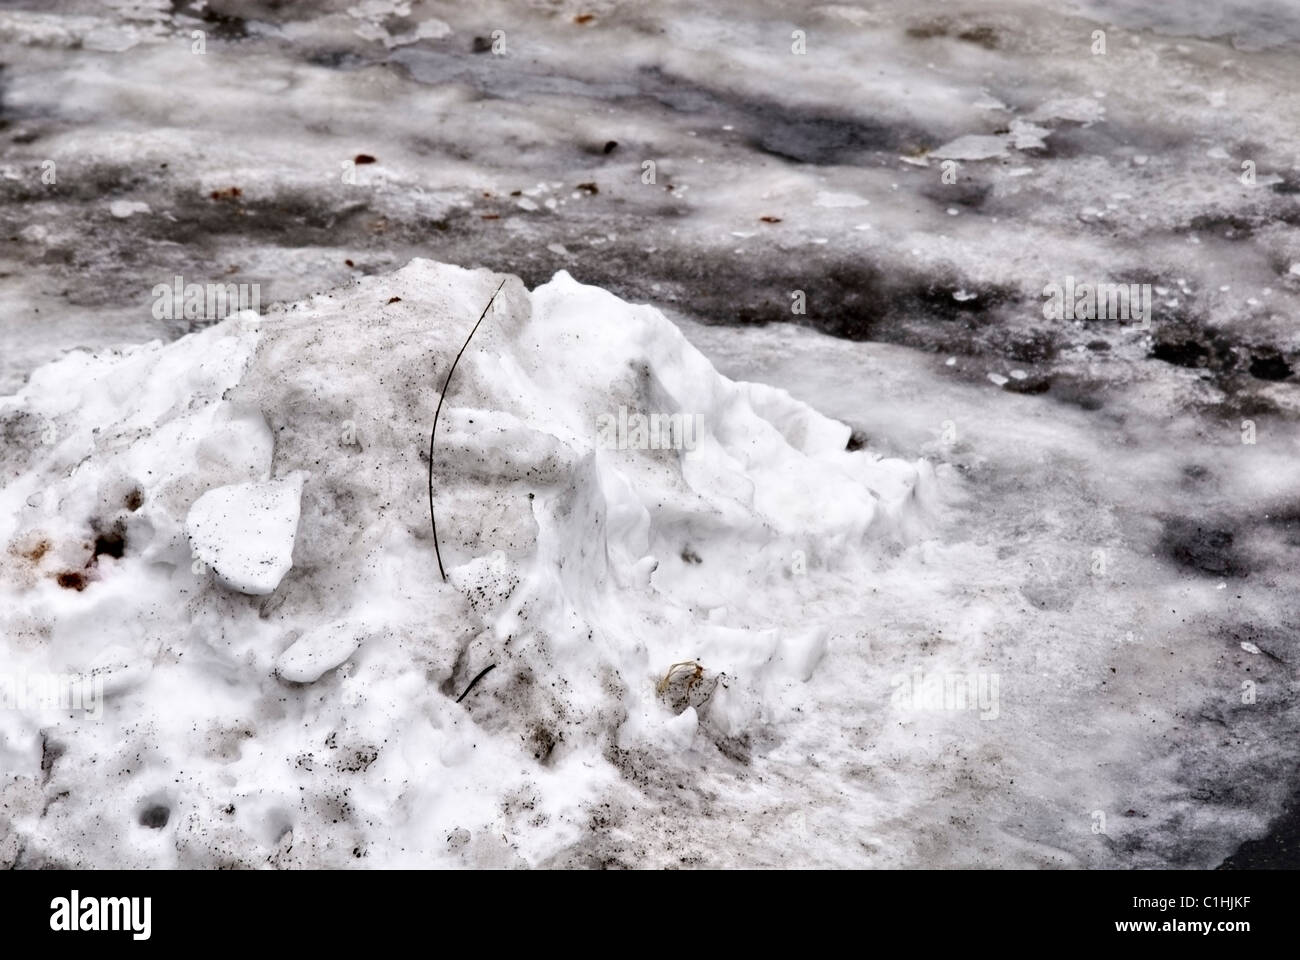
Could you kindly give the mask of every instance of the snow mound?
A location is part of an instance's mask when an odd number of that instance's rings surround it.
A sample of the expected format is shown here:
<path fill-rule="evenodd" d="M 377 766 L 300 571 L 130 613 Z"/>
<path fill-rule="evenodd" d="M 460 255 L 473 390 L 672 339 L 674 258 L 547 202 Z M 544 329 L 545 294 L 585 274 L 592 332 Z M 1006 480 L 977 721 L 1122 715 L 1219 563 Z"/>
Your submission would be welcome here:
<path fill-rule="evenodd" d="M 645 789 L 645 770 L 692 749 L 743 762 L 784 737 L 838 627 L 830 596 L 923 531 L 936 486 L 930 467 L 849 449 L 851 431 L 778 389 L 723 378 L 664 315 L 560 275 L 531 293 L 510 277 L 454 374 L 442 412 L 432 469 L 437 529 L 449 583 L 438 577 L 428 513 L 428 436 L 443 376 L 500 278 L 418 259 L 399 271 L 260 317 L 246 312 L 176 342 L 70 355 L 35 372 L 20 394 L 0 401 L 0 623 L 6 671 L 101 683 L 102 711 L 0 710 L 0 762 L 9 776 L 0 811 L 0 855 L 30 865 L 134 866 L 528 864 L 555 862 L 585 844 L 594 810 L 609 797 Z M 139 810 L 170 809 L 165 828 Z"/>

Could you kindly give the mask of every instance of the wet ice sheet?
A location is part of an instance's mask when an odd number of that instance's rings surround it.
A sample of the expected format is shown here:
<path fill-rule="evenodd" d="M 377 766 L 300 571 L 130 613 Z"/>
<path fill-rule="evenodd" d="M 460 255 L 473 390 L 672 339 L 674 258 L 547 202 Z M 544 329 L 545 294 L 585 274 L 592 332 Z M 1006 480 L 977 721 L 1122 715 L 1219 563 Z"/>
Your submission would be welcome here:
<path fill-rule="evenodd" d="M 1178 363 L 1229 352 L 1243 369 L 1258 351 L 1294 357 L 1298 275 L 1295 65 L 1292 51 L 1239 49 L 1200 23 L 1215 5 L 1194 4 L 1182 18 L 1137 3 L 1090 8 L 1036 3 L 827 5 L 793 13 L 782 4 L 612 4 L 589 10 L 510 4 L 276 5 L 219 0 L 202 13 L 85 2 L 1 13 L 8 148 L 0 195 L 8 248 L 3 374 L 10 387 L 36 361 L 72 344 L 178 333 L 190 323 L 153 319 L 151 289 L 174 278 L 262 283 L 263 302 L 297 298 L 354 275 L 391 270 L 416 254 L 515 272 L 536 285 L 561 267 L 622 294 L 671 304 L 713 321 L 790 319 L 792 289 L 807 293 L 805 322 L 838 333 L 1053 366 L 1061 332 L 1037 316 L 1043 285 L 1072 277 L 1160 286 L 1153 340 L 1100 324 L 1093 337 L 1140 356 L 1161 345 Z M 950 184 L 935 152 L 971 137 L 1002 142 L 989 160 L 959 160 Z M 1231 12 L 1241 30 L 1271 30 L 1273 8 Z M 193 53 L 192 30 L 205 30 L 205 54 Z M 806 55 L 792 53 L 794 31 L 805 32 Z M 41 181 L 45 162 L 56 163 L 57 185 Z M 1255 164 L 1255 186 L 1242 184 L 1243 162 Z M 1105 31 L 1105 54 L 1095 54 L 1094 30 Z"/>

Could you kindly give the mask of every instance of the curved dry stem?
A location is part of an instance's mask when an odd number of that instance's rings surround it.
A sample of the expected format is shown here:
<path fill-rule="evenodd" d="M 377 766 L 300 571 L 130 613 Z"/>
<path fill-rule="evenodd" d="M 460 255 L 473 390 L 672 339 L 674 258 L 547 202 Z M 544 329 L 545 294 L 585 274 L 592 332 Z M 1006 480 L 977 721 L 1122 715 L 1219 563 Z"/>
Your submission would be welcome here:
<path fill-rule="evenodd" d="M 446 583 L 447 577 L 441 558 L 437 532 L 433 501 L 433 462 L 434 446 L 439 415 L 448 389 L 451 377 L 460 359 L 477 329 L 482 322 L 505 283 L 504 278 L 494 292 L 452 363 L 444 382 L 436 410 L 430 437 L 428 474 L 428 489 L 430 516 L 436 556 L 442 580 Z"/>

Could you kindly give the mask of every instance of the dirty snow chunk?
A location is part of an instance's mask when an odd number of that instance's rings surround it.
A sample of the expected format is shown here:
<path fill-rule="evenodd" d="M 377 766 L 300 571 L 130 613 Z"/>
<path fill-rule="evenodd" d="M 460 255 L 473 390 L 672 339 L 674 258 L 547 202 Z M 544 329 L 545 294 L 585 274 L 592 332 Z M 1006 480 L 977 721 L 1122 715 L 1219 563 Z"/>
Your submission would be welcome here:
<path fill-rule="evenodd" d="M 336 621 L 310 631 L 298 639 L 280 655 L 276 662 L 276 673 L 285 680 L 300 683 L 314 682 L 327 672 L 341 665 L 357 650 L 363 637 L 354 624 L 348 621 Z"/>
<path fill-rule="evenodd" d="M 1006 157 L 1008 148 L 1007 141 L 1003 136 L 987 135 L 965 135 L 932 151 L 931 155 L 938 158 L 973 161 Z"/>
<path fill-rule="evenodd" d="M 446 22 L 433 18 L 419 22 L 415 29 L 393 35 L 382 24 L 367 22 L 356 28 L 356 34 L 367 40 L 382 42 L 387 49 L 413 44 L 423 39 L 441 39 L 451 34 L 452 29 Z"/>
<path fill-rule="evenodd" d="M 231 589 L 250 595 L 265 595 L 273 592 L 292 565 L 292 553 L 298 524 L 303 477 L 297 475 L 291 478 L 262 483 L 254 482 L 224 486 L 208 491 L 195 502 L 188 513 L 186 528 L 195 556 L 213 569 L 219 580 Z"/>

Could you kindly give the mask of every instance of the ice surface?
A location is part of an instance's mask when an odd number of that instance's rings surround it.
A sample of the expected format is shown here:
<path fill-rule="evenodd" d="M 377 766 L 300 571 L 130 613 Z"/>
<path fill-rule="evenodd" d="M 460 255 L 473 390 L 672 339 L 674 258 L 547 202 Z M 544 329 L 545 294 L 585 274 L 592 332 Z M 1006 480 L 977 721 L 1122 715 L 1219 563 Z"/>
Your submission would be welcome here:
<path fill-rule="evenodd" d="M 905 0 L 792 8 L 775 0 L 612 4 L 581 24 L 569 10 L 513 2 L 389 4 L 212 0 L 204 11 L 107 6 L 93 0 L 60 0 L 56 11 L 0 10 L 8 130 L 0 193 L 7 230 L 0 238 L 0 390 L 13 391 L 31 369 L 68 348 L 175 337 L 198 324 L 152 317 L 149 290 L 171 280 L 260 282 L 263 304 L 293 302 L 360 275 L 390 273 L 415 256 L 512 272 L 534 287 L 562 269 L 627 298 L 671 305 L 714 322 L 790 320 L 790 290 L 809 294 L 804 323 L 842 335 L 994 357 L 1025 350 L 1024 341 L 1065 335 L 1034 321 L 1044 285 L 1069 275 L 1094 281 L 1189 282 L 1154 335 L 1172 351 L 1217 332 L 1237 351 L 1269 348 L 1296 357 L 1300 287 L 1286 268 L 1299 257 L 1300 116 L 1295 96 L 1296 3 L 1144 0 Z M 1142 347 L 1110 325 L 1091 332 L 1122 353 Z M 935 302 L 963 288 L 981 296 L 956 316 Z M 1061 368 L 1078 358 L 1060 350 L 1035 362 Z M 793 29 L 809 35 L 807 56 L 790 52 Z M 870 218 L 851 205 L 823 201 L 851 195 L 869 203 Z M 191 53 L 192 30 L 207 31 L 206 54 Z M 1258 167 L 1254 186 L 1240 181 L 1245 160 Z M 1106 33 L 1106 54 L 1093 54 L 1094 31 Z M 944 183 L 941 154 L 961 167 Z M 503 30 L 505 53 L 483 46 Z M 46 163 L 56 163 L 57 183 L 42 182 Z M 642 181 L 646 161 L 657 164 L 654 183 Z"/>

